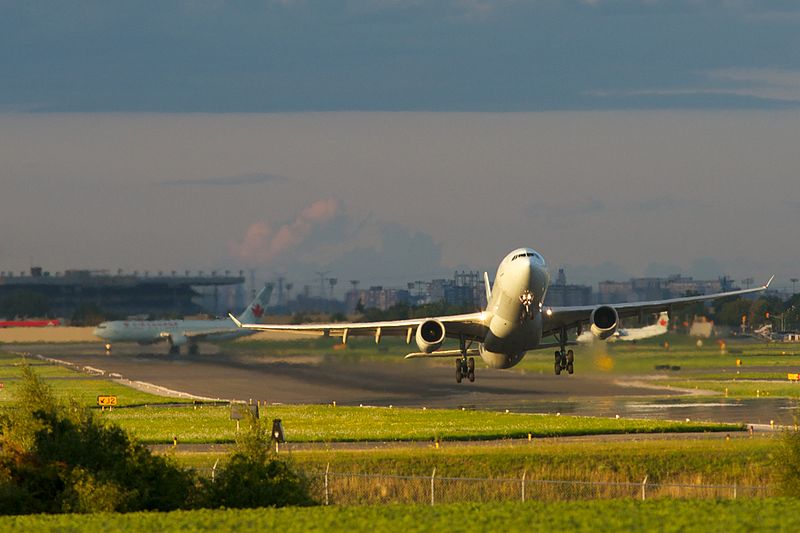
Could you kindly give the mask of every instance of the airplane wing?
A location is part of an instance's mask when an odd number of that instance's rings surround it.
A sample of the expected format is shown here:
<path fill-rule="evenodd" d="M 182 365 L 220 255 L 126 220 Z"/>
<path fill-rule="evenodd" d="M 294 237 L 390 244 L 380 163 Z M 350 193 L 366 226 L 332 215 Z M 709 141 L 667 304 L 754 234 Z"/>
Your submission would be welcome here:
<path fill-rule="evenodd" d="M 706 295 L 692 296 L 661 300 L 612 304 L 605 304 L 615 309 L 620 318 L 639 316 L 649 313 L 656 313 L 668 310 L 672 314 L 672 309 L 689 304 L 761 292 L 767 289 L 774 278 L 773 275 L 766 284 L 753 288 Z M 557 333 L 563 327 L 569 328 L 588 323 L 592 312 L 599 305 L 589 306 L 555 307 L 547 309 L 543 316 L 543 337 Z"/>
<path fill-rule="evenodd" d="M 474 313 L 436 317 L 429 317 L 377 322 L 321 323 L 296 325 L 276 324 L 245 324 L 238 321 L 235 317 L 230 316 L 239 327 L 262 331 L 271 331 L 316 333 L 340 336 L 345 344 L 349 336 L 374 336 L 377 343 L 383 335 L 396 336 L 404 336 L 409 343 L 418 326 L 426 321 L 433 320 L 441 322 L 445 327 L 445 332 L 448 337 L 457 338 L 463 335 L 465 339 L 482 342 L 488 329 L 483 325 L 483 312 Z"/>

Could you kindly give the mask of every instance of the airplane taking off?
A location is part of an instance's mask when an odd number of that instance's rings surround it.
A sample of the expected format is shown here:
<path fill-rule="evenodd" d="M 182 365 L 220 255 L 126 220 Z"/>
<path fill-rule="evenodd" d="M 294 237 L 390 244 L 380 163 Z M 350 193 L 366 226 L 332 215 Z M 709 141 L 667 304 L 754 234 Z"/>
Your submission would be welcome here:
<path fill-rule="evenodd" d="M 420 351 L 408 354 L 406 358 L 429 357 L 456 357 L 456 381 L 460 383 L 464 377 L 474 382 L 474 356 L 478 354 L 489 367 L 504 369 L 513 367 L 521 361 L 528 350 L 556 347 L 554 369 L 557 376 L 565 370 L 572 375 L 574 367 L 574 352 L 566 348 L 577 343 L 568 339 L 568 332 L 574 328 L 579 336 L 586 326 L 597 339 L 607 339 L 617 330 L 620 319 L 664 311 L 686 304 L 765 291 L 773 279 L 760 287 L 707 295 L 641 302 L 589 306 L 549 307 L 542 304 L 551 278 L 543 255 L 530 248 L 520 248 L 509 253 L 499 265 L 493 287 L 489 285 L 488 274 L 484 273 L 488 306 L 484 311 L 458 315 L 375 322 L 286 325 L 245 323 L 230 315 L 238 326 L 254 330 L 317 332 L 340 335 L 344 344 L 350 336 L 373 335 L 377 344 L 383 335 L 405 336 L 408 345 L 414 337 Z M 459 340 L 459 350 L 439 350 L 447 337 Z M 555 342 L 541 342 L 551 335 Z"/>
<path fill-rule="evenodd" d="M 102 322 L 92 333 L 106 342 L 105 347 L 107 352 L 111 352 L 112 342 L 135 342 L 144 345 L 162 342 L 169 342 L 169 354 L 179 354 L 181 346 L 188 344 L 188 353 L 193 354 L 198 352 L 197 342 L 205 339 L 220 340 L 250 335 L 256 331 L 244 331 L 237 326 L 241 321 L 253 322 L 262 316 L 272 292 L 273 284 L 266 284 L 241 315 L 232 322 L 230 319 L 204 320 L 169 320 L 149 321 L 131 320 Z"/>
<path fill-rule="evenodd" d="M 650 325 L 638 328 L 618 328 L 613 335 L 608 338 L 606 342 L 625 341 L 635 341 L 653 337 L 664 334 L 668 331 L 669 320 L 668 313 L 665 311 L 660 313 L 655 324 Z M 584 331 L 576 339 L 579 344 L 590 343 L 598 339 L 589 331 Z"/>

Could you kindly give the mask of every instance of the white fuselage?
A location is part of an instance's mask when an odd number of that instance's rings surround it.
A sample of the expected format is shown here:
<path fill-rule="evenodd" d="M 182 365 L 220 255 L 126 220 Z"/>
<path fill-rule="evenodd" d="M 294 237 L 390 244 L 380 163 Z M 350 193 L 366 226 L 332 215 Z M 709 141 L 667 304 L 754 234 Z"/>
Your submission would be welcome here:
<path fill-rule="evenodd" d="M 219 340 L 247 335 L 253 333 L 239 329 L 231 319 L 222 319 L 220 320 L 160 320 L 156 321 L 144 320 L 126 320 L 105 322 L 99 325 L 94 331 L 94 335 L 109 343 L 122 342 L 137 342 L 141 344 L 150 344 L 169 340 L 173 345 L 180 346 L 188 342 L 187 334 L 195 332 L 219 331 L 208 336 L 212 339 Z"/>
<path fill-rule="evenodd" d="M 485 325 L 489 328 L 484 341 L 480 348 L 481 357 L 487 365 L 493 368 L 509 368 L 519 363 L 527 350 L 535 349 L 541 341 L 542 333 L 542 306 L 549 283 L 550 277 L 544 258 L 535 250 L 528 248 L 521 248 L 510 253 L 499 265 L 486 311 Z"/>

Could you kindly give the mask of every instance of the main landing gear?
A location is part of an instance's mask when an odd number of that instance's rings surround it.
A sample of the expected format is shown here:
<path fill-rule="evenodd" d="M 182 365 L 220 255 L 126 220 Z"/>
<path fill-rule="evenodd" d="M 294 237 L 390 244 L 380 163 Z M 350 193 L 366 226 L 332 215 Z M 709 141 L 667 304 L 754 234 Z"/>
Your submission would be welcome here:
<path fill-rule="evenodd" d="M 462 335 L 459 340 L 460 346 L 461 357 L 455 360 L 456 370 L 456 382 L 460 384 L 465 377 L 471 382 L 475 382 L 475 362 L 473 357 L 467 357 L 467 351 L 469 347 L 466 342 L 465 338 Z"/>
<path fill-rule="evenodd" d="M 567 351 L 561 350 L 555 352 L 555 364 L 554 366 L 556 375 L 560 375 L 563 370 L 566 370 L 568 374 L 574 374 L 574 354 L 572 349 Z"/>
<path fill-rule="evenodd" d="M 559 333 L 555 335 L 556 338 L 560 344 L 560 350 L 555 352 L 555 358 L 554 369 L 556 375 L 560 375 L 565 369 L 569 375 L 574 373 L 574 354 L 573 350 L 566 350 L 567 336 L 567 331 L 566 327 L 562 327 Z"/>

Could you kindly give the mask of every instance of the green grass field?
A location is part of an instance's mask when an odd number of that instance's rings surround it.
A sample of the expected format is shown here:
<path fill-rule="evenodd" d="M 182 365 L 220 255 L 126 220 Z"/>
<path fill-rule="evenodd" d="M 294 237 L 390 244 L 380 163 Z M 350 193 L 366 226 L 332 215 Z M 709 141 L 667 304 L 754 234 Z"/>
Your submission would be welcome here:
<path fill-rule="evenodd" d="M 97 395 L 115 395 L 118 399 L 118 405 L 122 406 L 131 405 L 145 405 L 183 403 L 189 401 L 184 399 L 172 398 L 146 393 L 101 377 L 96 377 L 69 369 L 62 366 L 46 362 L 33 358 L 29 359 L 6 353 L 0 353 L 0 380 L 3 384 L 0 394 L 0 408 L 13 400 L 16 387 L 21 375 L 23 365 L 28 364 L 41 377 L 46 379 L 48 384 L 53 387 L 57 394 L 65 398 L 72 398 L 82 405 L 89 406 L 97 405 Z"/>
<path fill-rule="evenodd" d="M 341 407 L 310 405 L 271 405 L 261 409 L 261 417 L 269 421 L 275 418 L 281 419 L 288 439 L 293 442 L 399 441 L 404 440 L 432 441 L 437 440 L 478 440 L 527 437 L 529 433 L 536 437 L 631 433 L 664 433 L 744 430 L 743 425 L 651 420 L 617 419 L 477 411 L 363 407 Z M 174 434 L 181 443 L 218 442 L 231 442 L 235 439 L 236 422 L 230 419 L 230 409 L 226 406 L 178 407 L 153 407 L 117 410 L 103 412 L 103 418 L 118 424 L 146 443 L 170 443 Z"/>
<path fill-rule="evenodd" d="M 150 513 L 0 517 L 0 528 L 4 531 L 101 531 L 105 533 L 128 531 L 293 531 L 493 531 L 676 531 L 685 532 L 800 531 L 800 499 L 708 500 L 662 500 L 646 501 L 625 500 L 541 503 L 537 502 L 489 504 L 391 505 L 235 510 L 209 510 Z"/>

